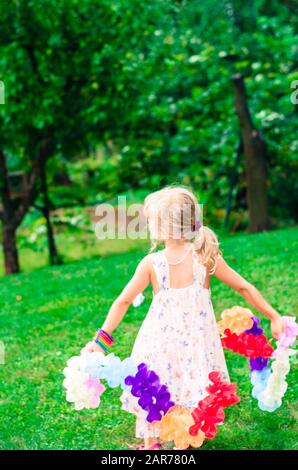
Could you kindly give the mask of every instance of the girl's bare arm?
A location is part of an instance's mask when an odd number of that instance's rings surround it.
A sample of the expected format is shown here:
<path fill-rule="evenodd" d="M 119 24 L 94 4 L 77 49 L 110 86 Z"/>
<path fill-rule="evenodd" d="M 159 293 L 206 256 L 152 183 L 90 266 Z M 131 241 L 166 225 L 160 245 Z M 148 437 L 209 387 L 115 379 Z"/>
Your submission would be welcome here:
<path fill-rule="evenodd" d="M 113 303 L 101 328 L 110 335 L 111 335 L 122 320 L 128 309 L 128 308 L 138 294 L 142 292 L 147 287 L 150 282 L 151 274 L 151 264 L 147 255 L 138 265 L 133 276 L 120 294 Z M 89 352 L 101 350 L 100 346 L 92 341 L 85 346 L 84 351 L 89 351 Z"/>
<path fill-rule="evenodd" d="M 221 256 L 218 260 L 216 269 L 214 275 L 219 279 L 240 293 L 247 302 L 257 310 L 267 317 L 271 322 L 271 329 L 273 337 L 277 339 L 279 338 L 284 328 L 284 324 L 281 316 L 264 298 L 254 285 L 253 285 L 245 279 L 238 273 L 230 267 Z"/>

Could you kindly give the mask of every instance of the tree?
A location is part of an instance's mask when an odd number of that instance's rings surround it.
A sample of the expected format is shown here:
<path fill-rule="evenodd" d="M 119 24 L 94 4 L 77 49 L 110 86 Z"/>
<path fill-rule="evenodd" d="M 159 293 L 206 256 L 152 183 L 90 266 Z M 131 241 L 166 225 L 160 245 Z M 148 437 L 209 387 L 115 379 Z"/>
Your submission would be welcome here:
<path fill-rule="evenodd" d="M 248 228 L 250 232 L 257 232 L 269 229 L 267 199 L 267 158 L 266 145 L 260 133 L 253 124 L 247 101 L 243 77 L 240 74 L 233 77 L 235 92 L 235 109 L 238 116 L 243 142 L 245 161 L 247 192 L 247 203 L 249 215 L 249 226 Z"/>
<path fill-rule="evenodd" d="M 36 196 L 36 188 L 38 179 L 47 159 L 51 152 L 51 145 L 52 143 L 50 138 L 45 138 L 41 143 L 38 153 L 33 163 L 29 178 L 29 182 L 27 191 L 23 198 L 19 201 L 17 206 L 11 198 L 9 184 L 8 171 L 4 152 L 0 148 L 0 163 L 1 185 L 0 185 L 3 207 L 1 213 L 1 217 L 3 226 L 2 233 L 2 238 L 5 262 L 6 274 L 17 273 L 19 270 L 19 264 L 16 240 L 16 231 Z"/>
<path fill-rule="evenodd" d="M 132 124 L 122 141 L 120 136 L 118 170 L 120 185 L 154 188 L 173 182 L 192 184 L 202 202 L 207 206 L 206 214 L 210 215 L 222 212 L 223 202 L 231 198 L 230 181 L 234 183 L 233 201 L 242 201 L 242 184 L 245 168 L 241 158 L 237 172 L 237 182 L 232 176 L 235 172 L 234 163 L 239 137 L 239 125 L 233 104 L 234 89 L 230 78 L 238 73 L 244 76 L 256 127 L 265 131 L 267 147 L 267 163 L 270 174 L 270 183 L 267 188 L 269 215 L 273 223 L 283 217 L 297 218 L 297 185 L 295 175 L 297 168 L 297 107 L 290 102 L 291 82 L 297 78 L 296 39 L 297 19 L 281 0 L 251 0 L 245 4 L 239 0 L 222 1 L 216 0 L 193 0 L 177 1 L 167 15 L 167 23 L 161 23 L 158 28 L 160 41 L 153 70 L 145 70 L 146 85 L 142 94 L 138 95 L 138 111 L 130 114 Z M 243 212 L 243 229 L 246 222 L 245 207 L 236 206 L 229 202 L 226 206 Z"/>
<path fill-rule="evenodd" d="M 85 154 L 91 146 L 123 133 L 136 97 L 142 88 L 143 69 L 147 59 L 151 61 L 149 44 L 154 43 L 155 22 L 163 15 L 162 1 L 154 0 L 149 7 L 135 0 L 111 2 L 107 0 L 49 0 L 21 2 L 2 0 L 0 23 L 0 78 L 5 82 L 6 104 L 0 108 L 0 126 L 2 138 L 0 145 L 3 245 L 6 273 L 16 273 L 19 269 L 16 241 L 16 231 L 30 207 L 35 200 L 41 187 L 40 176 L 45 174 L 47 161 L 58 155 L 69 161 Z M 29 184 L 28 191 L 22 200 L 12 204 L 9 191 L 8 174 L 11 169 L 21 169 L 29 174 Z"/>

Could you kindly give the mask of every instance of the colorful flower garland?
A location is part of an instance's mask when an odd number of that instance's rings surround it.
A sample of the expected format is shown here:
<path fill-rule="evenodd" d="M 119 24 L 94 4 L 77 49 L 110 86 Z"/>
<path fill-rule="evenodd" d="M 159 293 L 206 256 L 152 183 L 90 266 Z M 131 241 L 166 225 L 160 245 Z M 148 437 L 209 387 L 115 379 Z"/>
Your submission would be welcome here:
<path fill-rule="evenodd" d="M 283 397 L 287 389 L 286 377 L 290 370 L 290 357 L 295 354 L 295 351 L 289 348 L 295 343 L 298 332 L 298 327 L 294 317 L 284 316 L 283 319 L 285 326 L 284 332 L 277 344 L 277 350 L 272 347 L 266 337 L 263 333 L 263 329 L 259 326 L 261 320 L 252 314 L 251 310 L 236 306 L 231 309 L 223 311 L 221 316 L 222 320 L 218 322 L 219 330 L 222 336 L 222 342 L 223 346 L 245 356 L 249 359 L 250 371 L 250 377 L 253 387 L 252 392 L 252 396 L 257 399 L 259 408 L 264 411 L 272 412 L 281 406 Z M 271 366 L 267 365 L 272 358 Z M 248 329 L 247 324 L 251 324 Z"/>
<path fill-rule="evenodd" d="M 63 372 L 65 376 L 63 384 L 67 391 L 66 396 L 67 401 L 72 402 L 76 410 L 99 407 L 101 393 L 106 389 L 100 380 L 105 380 L 111 388 L 120 386 L 124 390 L 130 391 L 135 401 L 135 406 L 127 407 L 127 411 L 146 418 L 149 423 L 160 422 L 160 438 L 166 441 L 174 441 L 176 447 L 181 449 L 189 447 L 200 447 L 206 439 L 213 439 L 217 432 L 217 426 L 223 423 L 225 416 L 224 408 L 240 402 L 240 398 L 236 393 L 237 388 L 236 384 L 222 381 L 220 372 L 214 371 L 209 374 L 210 385 L 206 387 L 206 397 L 200 400 L 196 408 L 191 411 L 171 401 L 170 393 L 166 385 L 161 383 L 159 376 L 144 363 L 136 366 L 130 356 L 123 361 L 112 353 L 107 355 L 99 353 L 84 353 L 69 359 Z M 274 351 L 259 325 L 261 321 L 249 310 L 238 306 L 222 311 L 221 320 L 218 324 L 223 346 L 249 358 L 251 382 L 253 386 L 252 396 L 257 399 L 259 408 L 265 411 L 274 411 L 280 406 L 287 387 L 286 376 L 290 369 L 289 358 L 296 352 L 288 348 L 294 344 L 298 331 L 298 327 L 293 317 L 283 317 L 285 324 L 285 330 Z M 268 366 L 268 360 L 273 359 L 271 367 Z"/>
<path fill-rule="evenodd" d="M 76 356 L 67 361 L 67 368 L 63 370 L 65 377 L 63 384 L 67 391 L 66 400 L 74 403 L 76 410 L 95 408 L 100 404 L 100 396 L 106 388 L 99 381 L 104 378 L 111 387 L 119 386 L 123 389 L 130 389 L 130 393 L 136 398 L 138 406 L 129 410 L 138 416 L 145 416 L 148 422 L 160 422 L 160 438 L 166 441 L 174 441 L 176 447 L 182 448 L 193 447 L 200 447 L 206 438 L 213 439 L 218 431 L 216 426 L 224 421 L 224 408 L 240 401 L 240 399 L 236 394 L 236 384 L 222 382 L 220 372 L 210 372 L 209 379 L 212 384 L 206 388 L 207 396 L 199 402 L 197 408 L 191 411 L 171 401 L 169 392 L 166 385 L 160 383 L 160 377 L 143 363 L 136 368 L 129 357 L 122 361 L 112 353 L 105 357 L 102 353 L 85 353 L 80 356 Z M 126 375 L 129 369 L 134 375 Z"/>

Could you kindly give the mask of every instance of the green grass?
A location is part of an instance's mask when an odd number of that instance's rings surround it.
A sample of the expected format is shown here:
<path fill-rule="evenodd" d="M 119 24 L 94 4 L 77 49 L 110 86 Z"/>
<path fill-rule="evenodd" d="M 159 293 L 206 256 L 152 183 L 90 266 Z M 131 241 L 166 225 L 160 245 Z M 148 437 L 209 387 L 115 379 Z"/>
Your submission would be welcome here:
<path fill-rule="evenodd" d="M 134 436 L 134 417 L 120 409 L 120 389 L 109 389 L 104 393 L 100 407 L 96 410 L 74 411 L 72 405 L 66 402 L 62 382 L 63 378 L 62 371 L 68 358 L 77 354 L 103 320 L 111 303 L 128 280 L 138 262 L 145 253 L 140 251 L 77 262 L 54 268 L 42 268 L 36 271 L 0 279 L 1 340 L 5 346 L 5 364 L 0 366 L 0 449 L 123 449 L 136 442 Z M 297 411 L 294 406 L 296 393 L 297 369 L 294 363 L 288 378 L 289 387 L 281 408 L 272 414 L 259 411 L 256 401 L 251 397 L 247 360 L 227 351 L 226 356 L 231 377 L 238 385 L 241 403 L 226 410 L 226 423 L 219 430 L 216 438 L 205 443 L 202 449 L 294 449 L 296 445 L 296 425 Z M 239 234 L 222 239 L 222 247 L 227 261 L 241 274 L 257 286 L 268 301 L 284 315 L 293 315 L 297 310 L 297 298 L 295 286 L 297 242 L 298 228 L 253 235 Z M 150 303 L 151 293 L 149 288 L 146 292 L 146 302 L 138 309 L 130 308 L 123 322 L 116 332 L 117 342 L 113 350 L 123 358 L 129 355 L 136 335 Z M 213 278 L 212 283 L 213 305 L 218 316 L 223 309 L 236 304 L 247 305 L 239 295 Z M 269 323 L 265 318 L 262 323 L 269 335 Z"/>

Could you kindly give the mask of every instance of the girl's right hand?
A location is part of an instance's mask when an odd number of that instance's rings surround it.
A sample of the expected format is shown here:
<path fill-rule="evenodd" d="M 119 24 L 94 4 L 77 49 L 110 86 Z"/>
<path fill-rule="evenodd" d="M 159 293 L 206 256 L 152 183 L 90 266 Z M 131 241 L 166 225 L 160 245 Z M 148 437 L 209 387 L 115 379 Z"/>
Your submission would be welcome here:
<path fill-rule="evenodd" d="M 275 339 L 279 340 L 281 336 L 285 329 L 285 325 L 283 319 L 281 315 L 277 315 L 272 319 L 271 320 L 271 329 L 272 335 Z"/>
<path fill-rule="evenodd" d="M 95 341 L 91 341 L 87 343 L 83 349 L 82 347 L 81 353 L 88 352 L 100 352 L 104 353 L 105 352 Z"/>

